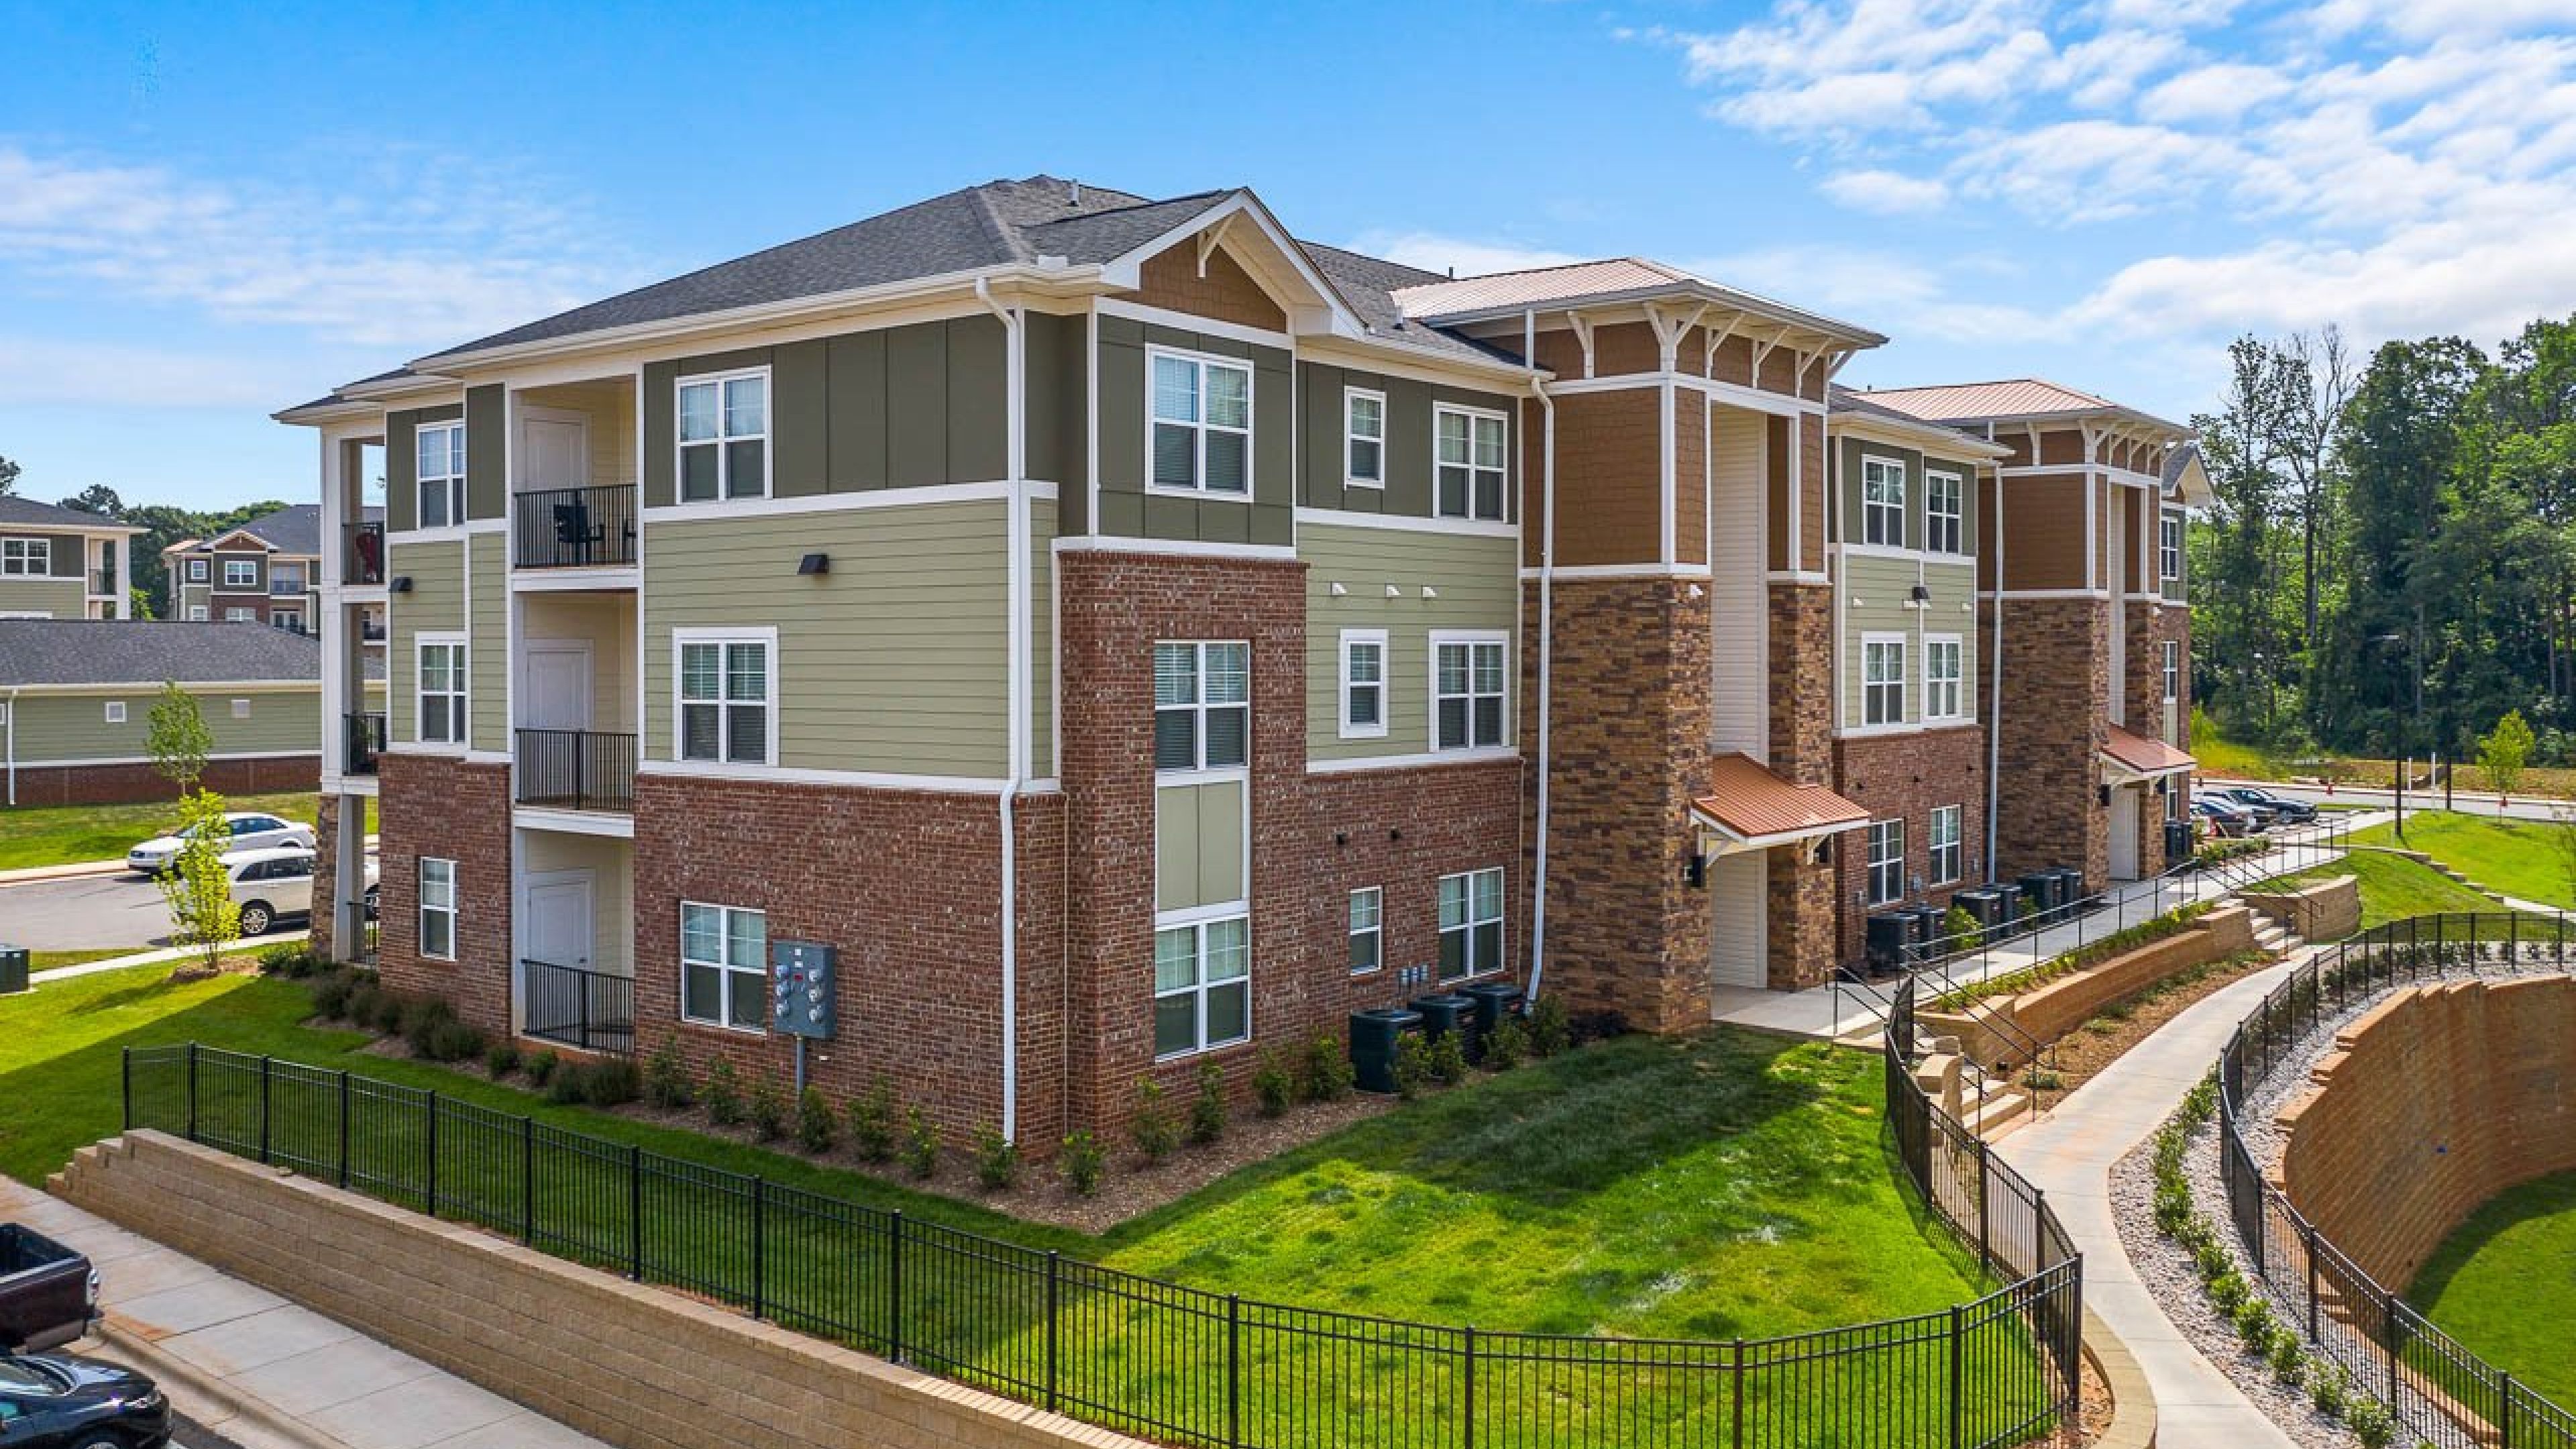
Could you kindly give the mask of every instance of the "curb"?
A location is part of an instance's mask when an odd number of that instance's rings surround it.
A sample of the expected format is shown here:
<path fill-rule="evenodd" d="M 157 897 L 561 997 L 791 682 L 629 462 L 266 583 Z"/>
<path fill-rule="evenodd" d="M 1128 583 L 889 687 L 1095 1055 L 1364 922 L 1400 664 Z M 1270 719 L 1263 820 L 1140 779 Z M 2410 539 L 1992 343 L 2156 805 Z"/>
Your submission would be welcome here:
<path fill-rule="evenodd" d="M 123 859 L 81 862 L 61 865 L 31 867 L 0 871 L 0 886 L 92 877 L 129 873 L 129 869 Z"/>
<path fill-rule="evenodd" d="M 352 1449 L 346 1442 L 286 1418 L 264 1401 L 244 1395 L 203 1370 L 176 1357 L 127 1328 L 112 1311 L 102 1318 L 95 1337 L 101 1348 L 99 1356 L 143 1372 L 166 1390 L 173 1385 L 195 1402 L 219 1413 L 224 1427 L 245 1426 L 295 1449 Z"/>
<path fill-rule="evenodd" d="M 2088 1449 L 2154 1449 L 2158 1436 L 2158 1409 L 2147 1375 L 2127 1345 L 2089 1306 L 2083 1311 L 2082 1350 L 2102 1379 L 2113 1405 L 2112 1419 Z"/>

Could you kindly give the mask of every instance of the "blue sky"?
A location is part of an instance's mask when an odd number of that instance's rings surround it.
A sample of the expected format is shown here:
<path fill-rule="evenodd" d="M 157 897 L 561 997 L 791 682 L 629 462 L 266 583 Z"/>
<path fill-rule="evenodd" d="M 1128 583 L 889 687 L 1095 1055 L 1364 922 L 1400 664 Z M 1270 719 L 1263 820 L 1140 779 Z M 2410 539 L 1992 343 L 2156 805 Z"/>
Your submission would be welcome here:
<path fill-rule="evenodd" d="M 504 325 L 976 181 L 1045 171 L 1152 194 L 1248 183 L 1301 235 L 1467 272 L 1581 256 L 1642 253 L 1873 326 L 1896 339 L 1843 376 L 1883 385 L 2040 373 L 2178 418 L 2208 405 L 2228 338 L 2340 323 L 2358 341 L 2453 331 L 2487 343 L 2576 296 L 2576 0 L 2335 0 L 2298 8 L 2219 0 L 1782 0 L 1769 4 L 1500 3 L 1486 5 L 414 6 L 0 5 L 13 59 L 0 99 L 0 452 L 26 466 L 21 492 L 49 499 L 104 481 L 132 500 L 212 505 L 312 492 L 310 441 L 265 415 L 344 381 Z"/>

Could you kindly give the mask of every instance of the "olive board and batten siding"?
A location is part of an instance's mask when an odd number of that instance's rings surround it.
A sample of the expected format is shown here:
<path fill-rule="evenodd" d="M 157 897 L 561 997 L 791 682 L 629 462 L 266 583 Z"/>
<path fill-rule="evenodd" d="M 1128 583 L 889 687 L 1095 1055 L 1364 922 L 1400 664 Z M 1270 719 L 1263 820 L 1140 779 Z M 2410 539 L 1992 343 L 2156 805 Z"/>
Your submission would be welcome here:
<path fill-rule="evenodd" d="M 14 762 L 24 768 L 71 761 L 147 761 L 151 713 L 161 697 L 157 687 L 140 687 L 121 693 L 58 694 L 23 691 L 16 700 L 12 745 Z M 212 738 L 209 753 L 215 757 L 313 755 L 319 753 L 320 697 L 318 682 L 294 688 L 190 689 Z M 122 721 L 108 720 L 109 704 L 122 704 Z M 247 702 L 247 718 L 234 716 L 235 701 Z"/>
<path fill-rule="evenodd" d="M 465 409 L 459 403 L 426 408 L 389 410 L 385 417 L 385 445 L 386 493 L 384 519 L 387 534 L 400 534 L 418 528 L 417 471 L 417 432 L 422 425 L 456 421 L 465 417 Z"/>
<path fill-rule="evenodd" d="M 1841 519 L 1839 536 L 1847 543 L 1861 543 L 1867 538 L 1864 508 L 1864 459 L 1894 460 L 1905 470 L 1905 547 L 1922 549 L 1927 539 L 1928 474 L 1935 471 L 1955 475 L 1960 481 L 1960 542 L 1957 556 L 1964 561 L 1977 554 L 1980 522 L 1976 496 L 1980 493 L 1978 464 L 1879 442 L 1875 438 L 1840 438 Z"/>
<path fill-rule="evenodd" d="M 1863 554 L 1846 556 L 1840 642 L 1842 718 L 1845 727 L 1864 726 L 1863 645 L 1868 635 L 1896 634 L 1905 638 L 1904 724 L 1922 724 L 1927 669 L 1924 642 L 1928 636 L 1956 636 L 1961 646 L 1961 720 L 1975 718 L 1980 702 L 1975 696 L 1980 644 L 1971 561 L 1919 565 L 1915 561 Z M 1911 592 L 1919 578 L 1931 595 L 1928 605 L 1911 607 Z"/>
<path fill-rule="evenodd" d="M 1431 634 L 1450 631 L 1516 633 L 1519 619 L 1518 544 L 1511 537 L 1314 522 L 1300 525 L 1299 553 L 1307 563 L 1307 654 L 1308 760 L 1340 761 L 1431 752 Z M 1387 637 L 1384 737 L 1341 738 L 1341 630 L 1382 629 Z M 1518 708 L 1509 704 L 1504 712 L 1505 745 L 1512 743 Z M 1506 669 L 1506 689 L 1518 689 L 1518 668 Z"/>
<path fill-rule="evenodd" d="M 1296 540 L 1295 509 L 1298 493 L 1294 471 L 1297 416 L 1291 354 L 1286 348 L 1252 344 L 1233 338 L 1103 314 L 1099 319 L 1098 397 L 1099 519 L 1089 521 L 1092 532 L 1108 536 L 1186 542 L 1288 546 Z M 1252 368 L 1250 495 L 1201 495 L 1147 488 L 1149 348 L 1167 348 L 1246 363 Z"/>
<path fill-rule="evenodd" d="M 473 750 L 500 753 L 512 749 L 509 638 L 508 534 L 489 530 L 470 534 L 465 541 L 468 554 L 470 589 L 468 604 L 468 685 L 469 737 Z"/>
<path fill-rule="evenodd" d="M 394 596 L 389 612 L 388 675 L 391 680 L 387 741 L 397 746 L 417 740 L 417 638 L 423 633 L 457 633 L 466 628 L 465 569 L 466 541 L 460 538 L 415 542 L 397 542 L 388 547 L 388 576 L 410 579 L 409 591 Z M 469 647 L 469 687 L 477 651 Z M 469 709 L 480 702 L 469 696 Z"/>
<path fill-rule="evenodd" d="M 1296 367 L 1299 387 L 1298 505 L 1305 507 L 1421 518 L 1435 517 L 1436 411 L 1444 405 L 1500 415 L 1506 419 L 1504 521 L 1509 521 L 1520 492 L 1520 450 L 1508 436 L 1519 424 L 1517 400 L 1510 396 L 1301 360 Z M 1346 399 L 1352 389 L 1383 396 L 1382 487 L 1349 484 Z"/>

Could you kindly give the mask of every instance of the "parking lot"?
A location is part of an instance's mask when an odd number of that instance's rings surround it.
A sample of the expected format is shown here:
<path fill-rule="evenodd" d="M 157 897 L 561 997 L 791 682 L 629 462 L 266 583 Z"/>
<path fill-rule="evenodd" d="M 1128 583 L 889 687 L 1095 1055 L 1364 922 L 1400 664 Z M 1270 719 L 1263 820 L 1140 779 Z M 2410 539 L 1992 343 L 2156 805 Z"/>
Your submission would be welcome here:
<path fill-rule="evenodd" d="M 168 944 L 169 912 L 156 884 L 140 875 L 122 873 L 0 885 L 0 941 L 38 951 L 85 951 L 128 948 L 140 950 Z M 280 922 L 278 929 L 291 931 L 304 924 L 299 918 Z"/>

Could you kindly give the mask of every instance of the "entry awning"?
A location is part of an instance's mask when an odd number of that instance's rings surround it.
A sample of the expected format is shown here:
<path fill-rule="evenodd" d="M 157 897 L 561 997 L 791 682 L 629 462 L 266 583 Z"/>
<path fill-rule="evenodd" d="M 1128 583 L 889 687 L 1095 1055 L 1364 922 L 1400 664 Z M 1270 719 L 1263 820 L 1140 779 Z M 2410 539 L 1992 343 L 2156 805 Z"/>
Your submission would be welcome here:
<path fill-rule="evenodd" d="M 1693 821 L 1723 837 L 1732 848 L 1759 849 L 1856 828 L 1869 822 L 1870 811 L 1823 786 L 1797 784 L 1783 779 L 1749 755 L 1734 752 L 1712 761 L 1710 793 L 1694 799 L 1689 810 Z"/>
<path fill-rule="evenodd" d="M 2134 733 L 2116 724 L 2108 726 L 2108 736 L 2100 756 L 2106 778 L 2110 783 L 2119 784 L 2156 779 L 2191 772 L 2198 764 L 2193 756 L 2163 741 Z"/>

